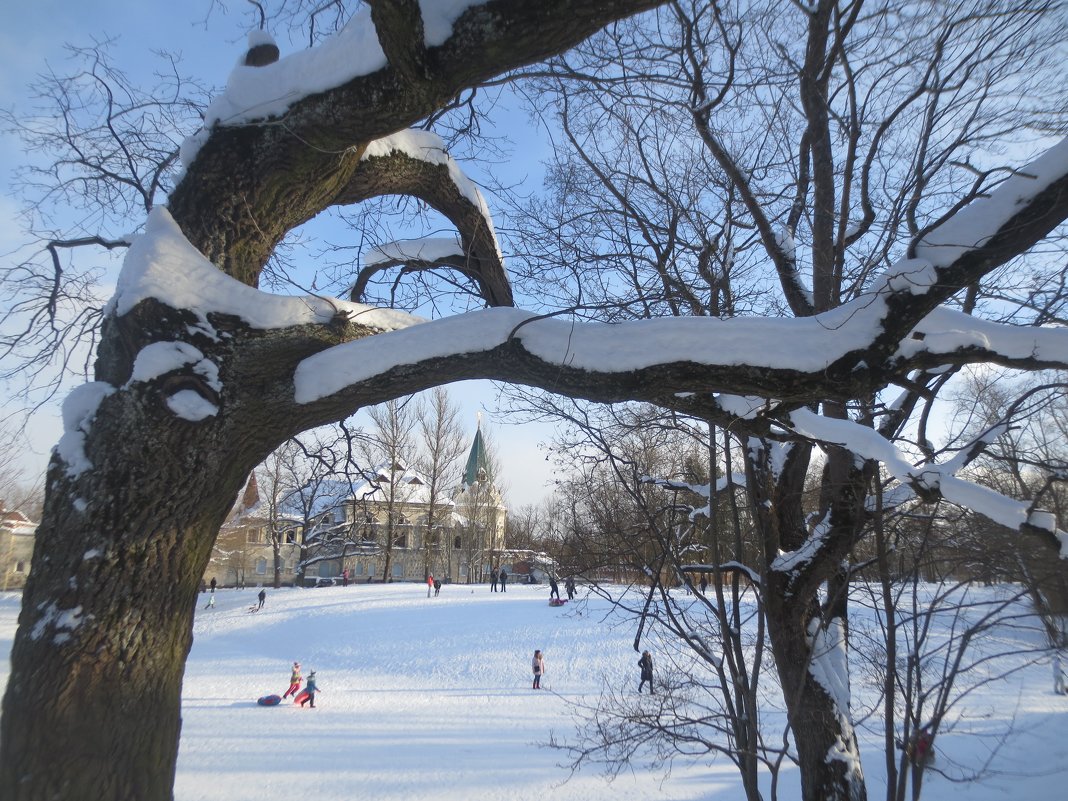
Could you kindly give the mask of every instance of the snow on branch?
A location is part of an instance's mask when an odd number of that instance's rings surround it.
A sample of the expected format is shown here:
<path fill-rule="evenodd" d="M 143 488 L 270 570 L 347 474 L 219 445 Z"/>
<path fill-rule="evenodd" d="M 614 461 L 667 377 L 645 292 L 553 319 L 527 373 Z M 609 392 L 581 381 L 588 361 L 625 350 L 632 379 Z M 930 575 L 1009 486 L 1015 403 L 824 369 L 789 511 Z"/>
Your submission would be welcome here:
<path fill-rule="evenodd" d="M 362 160 L 378 157 L 387 157 L 394 152 L 400 152 L 413 159 L 435 165 L 445 166 L 453 183 L 461 193 L 466 198 L 478 209 L 485 219 L 493 236 L 493 243 L 497 244 L 496 235 L 492 225 L 492 217 L 485 199 L 475 183 L 465 174 L 460 166 L 446 151 L 444 141 L 436 134 L 429 131 L 410 129 L 371 142 L 363 152 Z"/>
<path fill-rule="evenodd" d="M 346 188 L 337 198 L 338 204 L 357 203 L 374 196 L 393 194 L 419 198 L 447 218 L 456 228 L 460 240 L 424 239 L 417 247 L 413 242 L 393 243 L 374 250 L 357 277 L 352 290 L 352 300 L 362 300 L 371 276 L 392 266 L 404 265 L 408 269 L 428 269 L 438 266 L 448 266 L 474 279 L 484 300 L 491 306 L 511 306 L 513 299 L 491 213 L 482 193 L 445 149 L 444 142 L 435 133 L 419 130 L 406 130 L 372 142 L 363 150 L 360 164 Z"/>
<path fill-rule="evenodd" d="M 128 251 L 109 310 L 121 317 L 146 298 L 154 298 L 173 308 L 193 310 L 208 329 L 207 314 L 216 313 L 236 316 L 255 329 L 273 329 L 299 325 L 328 323 L 340 313 L 346 314 L 349 320 L 377 331 L 393 330 L 421 322 L 420 318 L 395 311 L 332 299 L 310 296 L 298 297 L 273 295 L 248 286 L 226 275 L 200 254 L 188 241 L 164 207 L 158 206 L 149 213 L 144 234 L 135 239 Z"/>
<path fill-rule="evenodd" d="M 968 463 L 965 454 L 974 453 L 974 446 L 943 465 L 926 463 L 920 466 L 913 465 L 894 445 L 872 429 L 849 420 L 832 419 L 818 415 L 807 409 L 799 409 L 788 415 L 797 433 L 818 441 L 840 445 L 864 458 L 881 462 L 896 479 L 926 502 L 941 498 L 980 514 L 1013 530 L 1040 530 L 1057 537 L 1061 544 L 1061 553 L 1068 558 L 1068 535 L 1057 530 L 1055 518 L 1035 512 L 1029 503 L 1010 498 L 991 489 L 957 477 L 954 473 Z M 1004 426 L 995 426 L 984 432 L 981 439 L 985 441 L 997 436 Z M 904 499 L 900 496 L 894 496 L 898 503 Z"/>
<path fill-rule="evenodd" d="M 1013 363 L 1058 366 L 1068 363 L 1068 328 L 1058 327 L 1014 326 L 983 320 L 950 308 L 939 307 L 926 316 L 909 337 L 901 342 L 897 355 L 905 359 L 913 359 L 921 355 L 929 355 L 938 363 L 949 360 L 953 355 L 969 351 L 973 360 L 977 353 L 983 353 L 986 360 L 1009 364 Z"/>
<path fill-rule="evenodd" d="M 444 238 L 428 238 L 412 240 L 400 240 L 380 245 L 369 250 L 364 255 L 363 260 L 364 266 L 376 266 L 386 264 L 401 264 L 409 262 L 436 263 L 455 258 L 461 258 L 465 255 L 460 242 L 456 237 L 446 237 Z"/>
<path fill-rule="evenodd" d="M 1043 153 L 1024 168 L 1016 172 L 988 195 L 976 199 L 925 235 L 915 248 L 915 257 L 929 261 L 935 267 L 946 267 L 960 260 L 969 252 L 983 247 L 1027 204 L 1068 173 L 1068 138 Z"/>

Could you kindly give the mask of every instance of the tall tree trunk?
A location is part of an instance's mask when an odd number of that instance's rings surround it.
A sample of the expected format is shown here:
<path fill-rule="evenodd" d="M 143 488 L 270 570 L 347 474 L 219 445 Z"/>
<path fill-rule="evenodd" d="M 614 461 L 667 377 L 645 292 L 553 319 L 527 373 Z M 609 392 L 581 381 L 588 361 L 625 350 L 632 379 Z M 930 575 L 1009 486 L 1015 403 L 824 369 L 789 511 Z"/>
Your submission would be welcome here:
<path fill-rule="evenodd" d="M 819 613 L 806 613 L 807 605 L 787 602 L 777 597 L 768 607 L 768 629 L 787 706 L 790 724 L 798 755 L 803 799 L 807 801 L 864 801 L 867 796 L 856 737 L 847 710 L 839 710 L 837 702 L 813 674 L 813 650 L 810 629 L 821 624 Z"/>
<path fill-rule="evenodd" d="M 31 577 L 25 590 L 0 729 L 0 796 L 9 801 L 42 801 L 56 799 L 128 799 L 166 801 L 171 798 L 180 726 L 180 697 L 185 660 L 192 642 L 192 623 L 200 582 L 219 528 L 251 464 L 226 460 L 172 420 L 169 429 L 141 421 L 142 430 L 107 437 L 109 452 L 76 477 L 67 476 L 65 464 L 54 456 L 49 472 L 50 492 L 38 534 Z"/>
<path fill-rule="evenodd" d="M 766 560 L 764 598 L 768 630 L 800 765 L 803 801 L 865 801 L 866 791 L 856 738 L 848 707 L 848 674 L 845 667 L 845 625 L 844 593 L 830 592 L 826 608 L 821 608 L 820 593 L 834 577 L 856 537 L 866 474 L 856 468 L 853 454 L 839 449 L 829 451 L 821 485 L 822 521 L 811 532 L 803 501 L 811 451 L 810 445 L 778 446 L 753 440 L 747 452 L 747 472 L 757 527 L 762 540 Z M 830 647 L 840 647 L 841 654 L 829 654 Z M 773 459 L 775 450 L 786 451 Z"/>

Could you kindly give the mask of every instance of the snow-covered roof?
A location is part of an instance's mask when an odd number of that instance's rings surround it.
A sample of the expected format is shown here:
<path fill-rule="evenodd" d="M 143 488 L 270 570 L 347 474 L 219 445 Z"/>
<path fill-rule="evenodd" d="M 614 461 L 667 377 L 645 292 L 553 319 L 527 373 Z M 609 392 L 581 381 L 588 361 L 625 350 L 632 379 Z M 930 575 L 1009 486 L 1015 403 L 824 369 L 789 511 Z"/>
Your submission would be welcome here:
<path fill-rule="evenodd" d="M 315 518 L 349 502 L 379 504 L 388 503 L 392 487 L 396 503 L 427 506 L 430 502 L 430 481 L 425 475 L 414 469 L 398 463 L 392 466 L 388 461 L 378 465 L 361 478 L 328 480 L 290 494 L 280 502 L 280 507 L 291 515 L 302 515 L 308 503 L 309 518 Z M 450 507 L 454 505 L 452 500 L 439 493 L 435 504 L 440 507 Z M 391 483 L 391 473 L 394 477 Z"/>

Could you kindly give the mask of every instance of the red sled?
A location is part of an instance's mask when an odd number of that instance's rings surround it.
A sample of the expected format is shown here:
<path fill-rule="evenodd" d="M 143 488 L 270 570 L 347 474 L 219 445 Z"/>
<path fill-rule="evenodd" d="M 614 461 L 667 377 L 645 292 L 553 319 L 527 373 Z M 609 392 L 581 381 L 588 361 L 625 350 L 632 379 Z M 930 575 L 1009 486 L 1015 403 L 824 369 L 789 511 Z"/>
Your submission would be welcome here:
<path fill-rule="evenodd" d="M 261 697 L 257 700 L 257 704 L 263 706 L 274 706 L 279 704 L 281 700 L 281 697 L 277 695 L 268 695 Z"/>
<path fill-rule="evenodd" d="M 568 602 L 566 600 L 551 598 L 549 601 L 549 605 L 552 607 L 559 607 L 564 605 Z"/>
<path fill-rule="evenodd" d="M 301 690 L 294 698 L 294 703 L 301 704 L 305 701 L 309 699 L 309 694 L 307 690 Z"/>

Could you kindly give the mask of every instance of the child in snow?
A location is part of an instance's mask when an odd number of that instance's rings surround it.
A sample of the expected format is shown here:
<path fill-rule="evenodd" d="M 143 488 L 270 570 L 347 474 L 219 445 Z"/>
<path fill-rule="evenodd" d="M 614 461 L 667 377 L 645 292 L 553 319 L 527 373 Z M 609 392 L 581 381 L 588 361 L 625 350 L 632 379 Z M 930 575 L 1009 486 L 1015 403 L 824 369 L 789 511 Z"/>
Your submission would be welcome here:
<path fill-rule="evenodd" d="M 648 682 L 650 688 L 649 693 L 654 695 L 653 684 L 653 665 L 650 652 L 646 649 L 638 661 L 638 665 L 641 672 L 638 692 L 641 693 L 643 685 Z"/>
<path fill-rule="evenodd" d="M 206 604 L 205 609 L 213 609 L 215 606 L 215 597 L 212 593 L 209 597 L 208 603 Z"/>
<path fill-rule="evenodd" d="M 300 705 L 303 709 L 305 703 L 310 703 L 310 708 L 315 708 L 315 694 L 318 690 L 316 680 L 316 672 L 313 670 L 309 672 L 305 689 L 301 695 Z"/>
<path fill-rule="evenodd" d="M 299 662 L 294 662 L 291 674 L 291 684 L 282 697 L 286 698 L 291 694 L 295 695 L 299 691 L 302 680 L 301 669 Z"/>
<path fill-rule="evenodd" d="M 533 680 L 533 689 L 540 689 L 540 684 L 541 678 L 545 671 L 544 659 L 540 650 L 535 650 L 532 660 Z"/>

